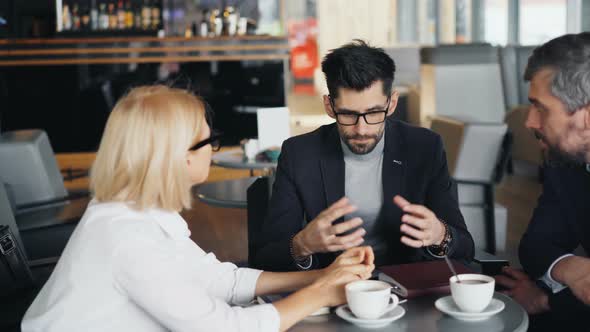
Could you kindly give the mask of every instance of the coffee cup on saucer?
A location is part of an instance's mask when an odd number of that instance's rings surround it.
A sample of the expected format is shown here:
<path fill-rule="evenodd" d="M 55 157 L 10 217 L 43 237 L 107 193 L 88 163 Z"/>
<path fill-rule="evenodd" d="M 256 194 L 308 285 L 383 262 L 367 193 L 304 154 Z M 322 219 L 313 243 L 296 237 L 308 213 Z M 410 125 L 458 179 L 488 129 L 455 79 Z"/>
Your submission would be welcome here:
<path fill-rule="evenodd" d="M 355 316 L 362 319 L 377 319 L 387 312 L 394 309 L 399 304 L 399 299 L 395 294 L 391 294 L 391 285 L 385 282 L 376 280 L 362 280 L 349 283 L 345 287 L 346 298 L 350 309 Z"/>
<path fill-rule="evenodd" d="M 494 293 L 495 282 L 494 278 L 480 274 L 460 274 L 457 276 L 452 276 L 450 279 L 450 285 L 452 298 L 459 309 L 464 312 L 475 313 L 481 312 L 489 305 Z"/>
<path fill-rule="evenodd" d="M 254 161 L 259 150 L 258 140 L 256 139 L 246 139 L 241 141 L 241 145 L 244 155 L 244 159 L 248 160 L 249 161 Z"/>

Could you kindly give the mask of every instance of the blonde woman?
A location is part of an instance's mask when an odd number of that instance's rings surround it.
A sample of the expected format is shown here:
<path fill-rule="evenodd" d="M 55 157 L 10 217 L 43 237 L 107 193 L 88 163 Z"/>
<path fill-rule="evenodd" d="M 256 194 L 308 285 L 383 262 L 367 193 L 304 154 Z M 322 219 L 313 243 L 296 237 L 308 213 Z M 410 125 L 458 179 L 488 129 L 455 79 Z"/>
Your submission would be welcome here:
<path fill-rule="evenodd" d="M 190 233 L 186 223 L 177 212 L 191 205 L 190 187 L 204 181 L 208 175 L 213 143 L 216 139 L 206 121 L 203 101 L 188 92 L 163 86 L 136 88 L 118 102 L 109 118 L 91 173 L 91 187 L 94 197 L 68 243 L 53 273 L 26 313 L 22 323 L 22 331 L 268 331 L 285 330 L 301 319 L 323 306 L 333 306 L 345 302 L 343 286 L 350 281 L 368 278 L 374 267 L 372 250 L 366 246 L 345 251 L 332 265 L 323 270 L 285 273 L 273 273 L 244 268 L 218 261 L 213 254 L 205 252 L 189 238 Z M 257 295 L 298 290 L 290 296 L 276 303 L 244 307 L 230 305 L 247 304 Z"/>

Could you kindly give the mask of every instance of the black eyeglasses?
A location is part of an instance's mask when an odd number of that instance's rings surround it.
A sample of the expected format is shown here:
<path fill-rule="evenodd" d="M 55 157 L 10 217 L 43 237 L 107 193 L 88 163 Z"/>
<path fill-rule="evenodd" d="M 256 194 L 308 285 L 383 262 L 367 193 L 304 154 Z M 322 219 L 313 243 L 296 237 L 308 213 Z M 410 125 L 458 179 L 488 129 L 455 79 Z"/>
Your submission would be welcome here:
<path fill-rule="evenodd" d="M 382 123 L 385 121 L 388 111 L 390 104 L 391 99 L 390 96 L 387 100 L 387 105 L 385 109 L 377 111 L 371 111 L 364 113 L 360 113 L 348 111 L 337 112 L 335 106 L 333 96 L 329 96 L 330 103 L 336 117 L 338 123 L 345 126 L 350 126 L 355 125 L 359 122 L 359 117 L 363 117 L 366 123 L 370 125 Z"/>
<path fill-rule="evenodd" d="M 214 152 L 219 151 L 220 147 L 220 138 L 224 135 L 220 132 L 215 132 L 210 135 L 210 137 L 197 143 L 191 147 L 190 146 L 189 151 L 194 151 L 207 145 L 210 144 Z"/>

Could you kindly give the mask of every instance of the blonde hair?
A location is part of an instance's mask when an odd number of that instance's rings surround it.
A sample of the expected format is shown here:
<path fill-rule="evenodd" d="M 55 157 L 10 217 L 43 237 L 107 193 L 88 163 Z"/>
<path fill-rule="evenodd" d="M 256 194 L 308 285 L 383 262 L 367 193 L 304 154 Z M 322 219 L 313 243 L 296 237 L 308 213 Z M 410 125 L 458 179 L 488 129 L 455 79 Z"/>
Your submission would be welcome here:
<path fill-rule="evenodd" d="M 186 155 L 190 146 L 200 137 L 199 133 L 205 121 L 205 106 L 201 99 L 184 90 L 159 85 L 134 88 L 117 102 L 107 122 L 90 176 L 90 187 L 96 199 L 101 202 L 112 201 L 125 202 L 140 210 L 148 208 L 159 208 L 177 211 L 191 206 L 190 182 L 186 164 Z"/>

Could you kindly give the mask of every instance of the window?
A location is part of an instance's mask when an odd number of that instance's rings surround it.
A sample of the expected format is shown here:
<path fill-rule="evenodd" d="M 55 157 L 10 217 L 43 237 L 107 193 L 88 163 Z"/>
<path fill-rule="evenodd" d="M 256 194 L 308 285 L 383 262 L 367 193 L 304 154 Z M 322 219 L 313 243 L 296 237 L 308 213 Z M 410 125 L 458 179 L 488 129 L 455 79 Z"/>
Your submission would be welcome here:
<path fill-rule="evenodd" d="M 566 33 L 567 27 L 566 19 L 567 17 L 567 0 L 520 0 L 519 15 L 519 40 L 521 45 L 539 45 L 553 38 L 557 37 Z"/>
<path fill-rule="evenodd" d="M 484 3 L 484 40 L 494 45 L 506 45 L 508 41 L 508 0 L 486 0 Z"/>

